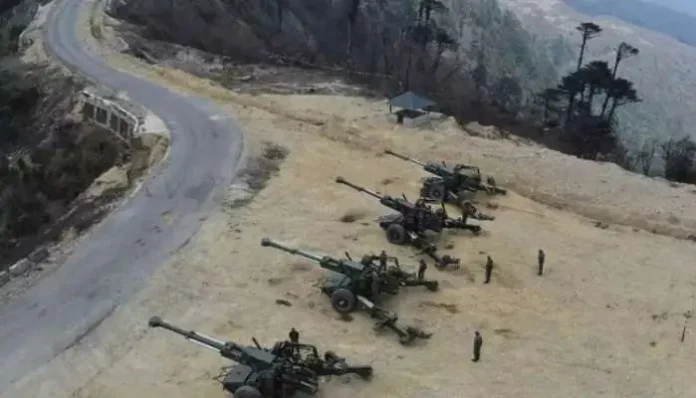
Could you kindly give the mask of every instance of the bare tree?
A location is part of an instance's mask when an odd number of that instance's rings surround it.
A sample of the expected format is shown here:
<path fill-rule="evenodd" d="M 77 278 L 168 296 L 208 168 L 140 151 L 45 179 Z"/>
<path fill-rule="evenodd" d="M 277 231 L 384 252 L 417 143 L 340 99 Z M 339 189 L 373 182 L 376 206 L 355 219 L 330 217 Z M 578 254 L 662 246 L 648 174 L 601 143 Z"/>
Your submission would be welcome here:
<path fill-rule="evenodd" d="M 437 45 L 437 49 L 436 53 L 435 60 L 432 65 L 431 69 L 431 73 L 435 73 L 440 65 L 441 64 L 442 56 L 445 51 L 449 49 L 456 49 L 457 41 L 449 35 L 448 32 L 442 29 L 438 29 L 435 37 L 435 41 Z"/>
<path fill-rule="evenodd" d="M 652 139 L 647 141 L 643 144 L 643 148 L 637 153 L 636 158 L 637 165 L 640 167 L 641 171 L 644 175 L 648 176 L 651 168 L 654 157 L 657 147 L 657 139 Z"/>
<path fill-rule="evenodd" d="M 612 71 L 612 76 L 614 80 L 617 74 L 618 66 L 622 60 L 639 54 L 639 50 L 629 44 L 622 42 L 616 50 L 616 55 L 614 65 Z M 601 114 L 604 115 L 605 112 L 609 103 L 610 97 L 609 93 L 607 92 L 602 108 Z"/>
<path fill-rule="evenodd" d="M 670 137 L 669 141 L 661 145 L 661 156 L 665 163 L 665 178 L 672 181 L 685 182 L 689 182 L 693 176 L 694 170 L 694 161 L 696 157 L 696 144 L 688 136 L 676 141 Z"/>
<path fill-rule="evenodd" d="M 631 103 L 641 102 L 642 101 L 638 96 L 637 92 L 633 87 L 633 82 L 619 77 L 612 82 L 608 89 L 607 95 L 613 98 L 614 100 L 607 116 L 608 123 L 612 123 L 616 109 L 621 106 Z"/>
<path fill-rule="evenodd" d="M 353 39 L 353 33 L 362 0 L 349 0 L 347 16 L 348 20 L 348 40 L 346 53 L 349 58 L 352 51 Z"/>
<path fill-rule="evenodd" d="M 576 73 L 580 72 L 586 48 L 587 41 L 595 37 L 601 33 L 602 29 L 599 25 L 591 22 L 583 22 L 575 28 L 582 34 L 582 42 L 577 64 Z M 572 118 L 575 102 L 575 98 L 578 91 L 568 91 L 568 107 L 567 109 L 565 123 L 566 127 Z"/>
<path fill-rule="evenodd" d="M 591 22 L 583 22 L 575 28 L 582 34 L 582 42 L 579 56 L 576 70 L 580 70 L 584 56 L 586 48 L 587 41 L 595 37 L 601 33 L 602 29 L 599 25 Z"/>
<path fill-rule="evenodd" d="M 557 88 L 548 88 L 536 96 L 537 103 L 542 105 L 543 109 L 542 120 L 542 126 L 546 126 L 549 121 L 549 117 L 553 114 L 558 112 L 559 108 L 557 107 L 557 103 L 560 99 L 560 95 L 563 94 L 563 91 Z"/>

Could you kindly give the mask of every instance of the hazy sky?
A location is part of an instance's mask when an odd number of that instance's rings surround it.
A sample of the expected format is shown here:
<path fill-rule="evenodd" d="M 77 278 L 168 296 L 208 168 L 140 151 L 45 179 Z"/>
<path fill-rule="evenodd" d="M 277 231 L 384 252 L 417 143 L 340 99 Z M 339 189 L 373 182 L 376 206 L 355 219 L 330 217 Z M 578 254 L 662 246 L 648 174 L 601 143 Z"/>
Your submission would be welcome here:
<path fill-rule="evenodd" d="M 665 6 L 677 11 L 689 14 L 696 17 L 696 0 L 648 0 L 648 1 Z"/>

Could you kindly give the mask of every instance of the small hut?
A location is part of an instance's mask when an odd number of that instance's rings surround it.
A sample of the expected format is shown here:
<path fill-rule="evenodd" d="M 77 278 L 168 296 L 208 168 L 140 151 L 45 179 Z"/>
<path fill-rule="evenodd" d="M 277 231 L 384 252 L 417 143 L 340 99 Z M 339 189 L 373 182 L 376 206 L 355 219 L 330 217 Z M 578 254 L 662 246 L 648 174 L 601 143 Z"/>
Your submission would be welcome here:
<path fill-rule="evenodd" d="M 436 105 L 433 101 L 409 91 L 390 99 L 389 103 L 390 119 L 396 122 L 410 127 L 420 125 L 429 120 L 430 108 Z M 400 108 L 395 113 L 393 108 Z"/>

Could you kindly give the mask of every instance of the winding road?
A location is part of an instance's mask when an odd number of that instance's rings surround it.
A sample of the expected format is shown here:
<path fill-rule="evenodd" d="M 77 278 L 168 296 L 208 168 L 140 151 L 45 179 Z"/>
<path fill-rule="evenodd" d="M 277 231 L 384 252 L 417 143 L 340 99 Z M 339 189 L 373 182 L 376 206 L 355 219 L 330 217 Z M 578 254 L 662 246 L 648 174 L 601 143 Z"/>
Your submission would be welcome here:
<path fill-rule="evenodd" d="M 89 237 L 74 252 L 67 262 L 45 277 L 19 297 L 0 307 L 0 394 L 24 374 L 51 360 L 90 331 L 144 285 L 153 270 L 187 241 L 198 229 L 202 220 L 215 205 L 218 194 L 231 183 L 242 160 L 244 141 L 240 129 L 229 120 L 221 120 L 214 116 L 224 112 L 202 99 L 173 92 L 144 80 L 113 69 L 102 59 L 84 49 L 76 33 L 77 16 L 89 5 L 85 0 L 57 0 L 45 26 L 45 40 L 53 54 L 72 69 L 99 83 L 125 92 L 132 101 L 149 109 L 164 121 L 171 133 L 171 147 L 169 156 L 161 171 L 147 181 L 147 191 L 142 189 L 91 231 Z M 174 220 L 166 223 L 163 215 L 167 211 Z"/>

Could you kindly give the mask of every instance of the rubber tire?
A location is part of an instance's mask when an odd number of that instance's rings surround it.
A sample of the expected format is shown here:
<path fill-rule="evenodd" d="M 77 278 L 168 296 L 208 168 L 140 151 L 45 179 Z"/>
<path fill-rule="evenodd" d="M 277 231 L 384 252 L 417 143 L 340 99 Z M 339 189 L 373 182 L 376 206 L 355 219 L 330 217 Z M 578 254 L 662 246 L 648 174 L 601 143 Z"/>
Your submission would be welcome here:
<path fill-rule="evenodd" d="M 408 235 L 405 229 L 402 225 L 398 224 L 392 224 L 387 227 L 386 231 L 386 235 L 387 239 L 391 244 L 400 245 L 407 243 L 408 239 Z"/>
<path fill-rule="evenodd" d="M 440 203 L 444 201 L 446 196 L 446 191 L 444 185 L 440 184 L 435 184 L 431 186 L 430 186 L 428 191 L 428 195 L 430 198 L 438 203 Z"/>
<path fill-rule="evenodd" d="M 262 396 L 261 392 L 257 389 L 251 386 L 240 386 L 234 393 L 234 398 L 262 398 Z"/>
<path fill-rule="evenodd" d="M 349 289 L 341 288 L 336 290 L 332 293 L 330 298 L 332 306 L 338 313 L 342 314 L 346 314 L 350 313 L 354 311 L 357 305 L 357 298 Z"/>

